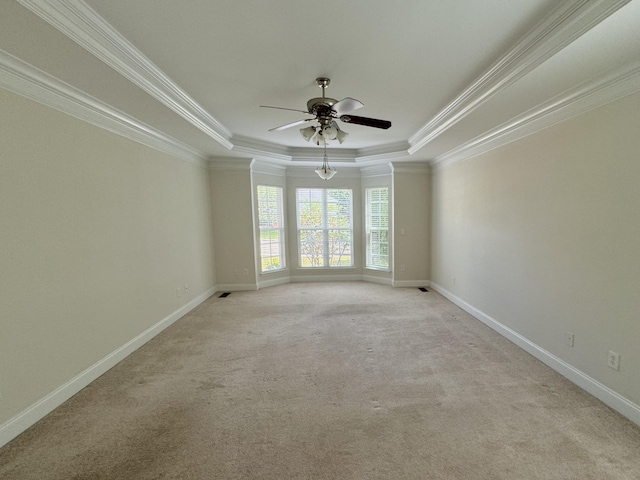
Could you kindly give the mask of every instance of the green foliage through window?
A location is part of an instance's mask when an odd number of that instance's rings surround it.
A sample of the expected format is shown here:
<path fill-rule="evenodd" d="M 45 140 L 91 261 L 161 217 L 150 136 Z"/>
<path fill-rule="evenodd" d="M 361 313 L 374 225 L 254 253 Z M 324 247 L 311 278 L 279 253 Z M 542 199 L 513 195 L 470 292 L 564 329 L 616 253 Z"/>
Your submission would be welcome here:
<path fill-rule="evenodd" d="M 352 216 L 352 191 L 348 189 L 324 189 L 298 188 L 296 192 L 299 258 L 299 265 L 304 268 L 323 267 L 344 267 L 353 266 L 353 248 L 352 239 L 353 235 Z"/>
<path fill-rule="evenodd" d="M 366 188 L 365 214 L 366 218 L 366 267 L 377 269 L 389 269 L 389 196 L 387 187 L 379 188 Z"/>
<path fill-rule="evenodd" d="M 284 269 L 286 267 L 285 258 L 285 239 L 283 201 L 283 191 L 282 187 L 267 186 L 257 185 L 258 215 L 260 235 L 260 244 L 261 272 L 266 272 Z"/>

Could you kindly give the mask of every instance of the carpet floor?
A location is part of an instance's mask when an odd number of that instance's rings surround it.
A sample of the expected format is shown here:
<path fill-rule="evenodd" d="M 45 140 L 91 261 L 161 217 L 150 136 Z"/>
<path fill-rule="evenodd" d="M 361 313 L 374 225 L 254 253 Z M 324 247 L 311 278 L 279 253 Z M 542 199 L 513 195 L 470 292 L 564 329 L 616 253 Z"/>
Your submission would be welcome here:
<path fill-rule="evenodd" d="M 0 478 L 7 480 L 30 479 L 274 479 L 504 480 L 524 479 L 640 480 L 640 428 L 435 293 L 359 282 L 290 284 L 251 292 L 235 292 L 226 298 L 212 297 L 0 450 Z"/>

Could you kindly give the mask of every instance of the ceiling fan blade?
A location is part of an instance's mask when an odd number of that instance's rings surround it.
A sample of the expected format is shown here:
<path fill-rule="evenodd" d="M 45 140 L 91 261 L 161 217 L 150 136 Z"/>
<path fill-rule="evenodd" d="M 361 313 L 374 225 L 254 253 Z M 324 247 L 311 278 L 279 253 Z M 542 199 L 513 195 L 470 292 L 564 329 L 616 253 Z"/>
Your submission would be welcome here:
<path fill-rule="evenodd" d="M 338 116 L 352 111 L 363 107 L 365 105 L 358 100 L 348 97 L 346 97 L 338 102 L 331 107 L 336 112 Z"/>
<path fill-rule="evenodd" d="M 311 119 L 306 119 L 283 125 L 268 130 L 271 131 L 278 131 L 283 130 L 299 125 L 303 124 L 306 122 L 311 121 L 316 119 L 314 118 L 309 118 Z"/>
<path fill-rule="evenodd" d="M 390 121 L 350 115 L 344 115 L 340 116 L 340 120 L 344 122 L 383 129 L 388 129 L 392 125 Z"/>
<path fill-rule="evenodd" d="M 284 110 L 293 111 L 308 114 L 313 114 L 311 112 L 296 109 L 292 109 L 288 108 L 271 106 L 261 105 L 258 107 L 264 108 L 268 108 Z"/>

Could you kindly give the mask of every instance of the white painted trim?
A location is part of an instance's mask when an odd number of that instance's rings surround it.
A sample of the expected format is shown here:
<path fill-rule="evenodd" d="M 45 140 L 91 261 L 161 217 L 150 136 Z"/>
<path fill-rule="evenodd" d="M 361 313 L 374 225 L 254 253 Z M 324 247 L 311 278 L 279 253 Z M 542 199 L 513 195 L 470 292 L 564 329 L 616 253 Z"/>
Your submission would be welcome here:
<path fill-rule="evenodd" d="M 230 139 L 233 144 L 232 150 L 252 157 L 261 157 L 271 161 L 290 162 L 292 159 L 292 155 L 289 148 L 284 146 L 255 139 L 236 135 L 235 135 Z"/>
<path fill-rule="evenodd" d="M 431 287 L 437 292 L 482 322 L 495 331 L 538 359 L 563 376 L 600 400 L 607 405 L 640 426 L 640 407 L 626 398 L 579 370 L 568 363 L 537 345 L 515 331 L 504 325 L 437 284 L 432 283 Z"/>
<path fill-rule="evenodd" d="M 216 292 L 225 292 L 246 291 L 253 291 L 258 290 L 258 285 L 255 283 L 251 284 L 222 284 L 216 286 Z"/>
<path fill-rule="evenodd" d="M 271 175 L 283 177 L 286 176 L 286 167 L 283 165 L 275 164 L 259 160 L 254 160 L 251 164 L 251 171 L 255 173 Z"/>
<path fill-rule="evenodd" d="M 233 146 L 229 139 L 232 133 L 212 116 L 123 36 L 86 4 L 81 0 L 17 0 L 25 7 L 37 15 L 145 91 L 186 120 L 225 147 L 230 150 Z"/>
<path fill-rule="evenodd" d="M 258 289 L 266 288 L 284 284 L 290 283 L 290 279 L 289 275 L 284 277 L 279 277 L 266 279 L 258 281 Z"/>
<path fill-rule="evenodd" d="M 439 169 L 476 156 L 530 135 L 556 124 L 636 92 L 640 90 L 640 65 L 633 65 L 582 84 L 477 137 L 439 156 L 433 160 L 434 168 Z"/>
<path fill-rule="evenodd" d="M 333 274 L 327 275 L 305 275 L 291 276 L 290 279 L 291 283 L 314 282 L 339 282 L 343 281 L 347 282 L 354 281 L 362 281 L 362 275 L 358 274 L 345 275 Z"/>
<path fill-rule="evenodd" d="M 415 134 L 409 139 L 410 147 L 407 152 L 413 154 L 468 115 L 489 99 L 522 77 L 630 1 L 631 0 L 570 0 L 558 3 L 556 9 L 552 12 L 527 34 L 520 41 Z"/>
<path fill-rule="evenodd" d="M 162 152 L 204 167 L 207 165 L 204 154 L 136 119 L 108 105 L 97 99 L 0 49 L 0 87 L 87 122 L 98 127 L 153 148 Z"/>
<path fill-rule="evenodd" d="M 320 180 L 320 178 L 315 171 L 315 168 L 320 167 L 322 163 L 321 159 L 317 164 L 304 167 L 300 166 L 289 166 L 286 170 L 286 176 L 294 178 L 310 178 Z M 335 178 L 350 178 L 359 179 L 361 178 L 359 169 L 342 166 L 339 164 L 335 165 L 329 161 L 330 166 L 337 169 L 337 172 Z M 327 185 L 331 185 L 331 180 L 327 180 Z"/>
<path fill-rule="evenodd" d="M 418 288 L 419 287 L 430 287 L 430 280 L 395 280 L 395 278 L 392 282 L 392 286 L 396 288 L 414 287 Z"/>
<path fill-rule="evenodd" d="M 214 287 L 205 292 L 184 305 L 154 325 L 132 339 L 99 361 L 82 372 L 0 426 L 0 447 L 6 444 L 55 409 L 139 348 L 206 300 L 216 292 Z"/>
<path fill-rule="evenodd" d="M 431 168 L 429 164 L 425 162 L 424 163 L 390 162 L 391 169 L 394 174 L 410 174 L 414 175 L 425 174 L 430 174 Z"/>
<path fill-rule="evenodd" d="M 371 178 L 384 176 L 387 177 L 391 175 L 392 171 L 392 167 L 391 163 L 386 163 L 384 164 L 366 167 L 361 167 L 360 172 L 361 178 Z"/>
<path fill-rule="evenodd" d="M 387 161 L 400 158 L 408 158 L 410 145 L 408 141 L 403 141 L 394 144 L 390 144 L 360 149 L 358 149 L 356 156 L 356 160 L 358 163 L 380 161 Z"/>
<path fill-rule="evenodd" d="M 372 275 L 368 275 L 364 274 L 363 276 L 362 274 L 362 281 L 370 283 L 382 284 L 383 285 L 392 286 L 392 279 L 389 277 L 380 277 Z"/>

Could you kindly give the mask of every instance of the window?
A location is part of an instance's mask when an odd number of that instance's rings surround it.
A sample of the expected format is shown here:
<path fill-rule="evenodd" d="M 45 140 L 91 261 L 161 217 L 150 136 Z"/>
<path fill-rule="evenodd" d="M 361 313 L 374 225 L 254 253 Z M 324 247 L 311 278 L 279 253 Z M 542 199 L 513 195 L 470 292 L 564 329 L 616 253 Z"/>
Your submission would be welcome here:
<path fill-rule="evenodd" d="M 322 189 L 300 188 L 296 190 L 299 266 L 305 268 L 322 267 L 346 267 L 353 266 L 353 255 L 352 240 L 353 236 L 352 217 L 352 191 L 348 189 Z"/>
<path fill-rule="evenodd" d="M 389 269 L 389 204 L 388 187 L 381 188 L 366 188 L 365 212 L 366 218 L 366 267 L 376 269 Z"/>
<path fill-rule="evenodd" d="M 258 185 L 257 189 L 260 244 L 261 272 L 267 272 L 281 270 L 286 267 L 285 258 L 284 240 L 285 236 L 284 227 L 283 196 L 283 187 L 266 186 Z"/>

